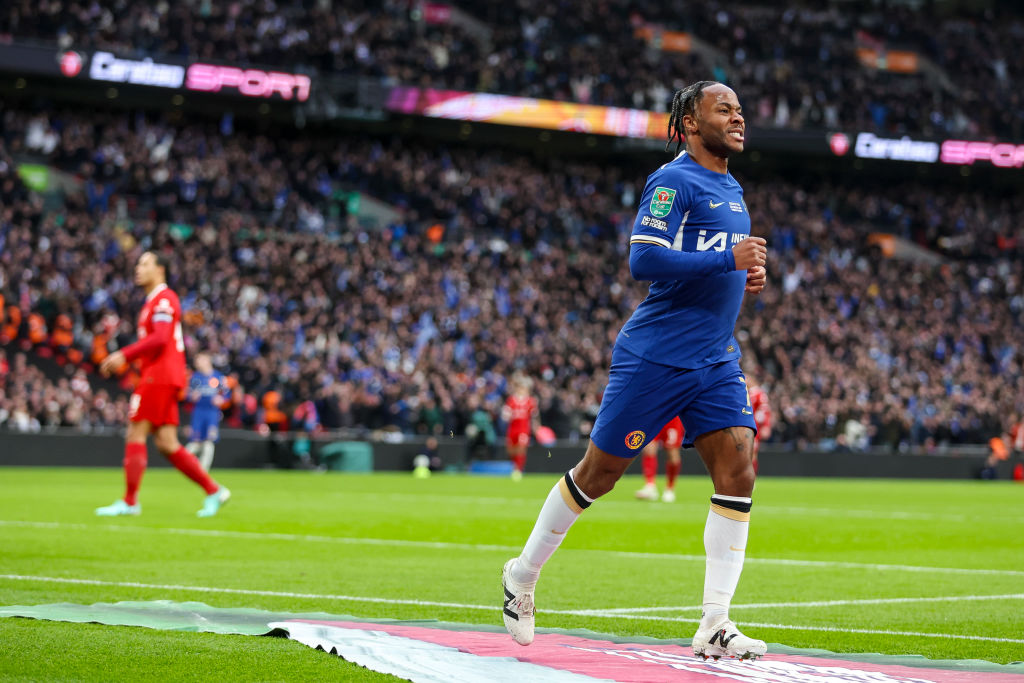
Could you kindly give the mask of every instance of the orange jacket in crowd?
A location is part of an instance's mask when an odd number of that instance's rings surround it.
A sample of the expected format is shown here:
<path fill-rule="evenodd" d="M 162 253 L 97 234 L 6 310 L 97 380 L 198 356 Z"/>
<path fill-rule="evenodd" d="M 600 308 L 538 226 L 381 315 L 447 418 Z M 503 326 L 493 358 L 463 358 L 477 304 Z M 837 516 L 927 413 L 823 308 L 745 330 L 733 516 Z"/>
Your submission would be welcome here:
<path fill-rule="evenodd" d="M 267 391 L 262 398 L 262 402 L 264 413 L 262 421 L 270 427 L 279 431 L 283 431 L 287 429 L 288 424 L 287 415 L 279 409 L 281 398 L 280 394 L 275 391 Z"/>
<path fill-rule="evenodd" d="M 31 312 L 28 317 L 28 337 L 30 342 L 34 345 L 40 345 L 45 343 L 47 339 L 47 328 L 45 320 L 42 315 L 36 312 Z"/>

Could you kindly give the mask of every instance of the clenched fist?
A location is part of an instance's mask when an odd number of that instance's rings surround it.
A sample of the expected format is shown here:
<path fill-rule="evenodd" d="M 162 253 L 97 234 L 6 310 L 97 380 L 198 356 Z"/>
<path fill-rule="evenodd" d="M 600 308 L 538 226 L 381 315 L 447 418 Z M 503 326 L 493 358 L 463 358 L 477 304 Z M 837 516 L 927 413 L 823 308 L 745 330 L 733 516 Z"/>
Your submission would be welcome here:
<path fill-rule="evenodd" d="M 747 270 L 745 292 L 753 294 L 759 294 L 764 288 L 766 284 L 766 269 L 762 266 L 756 266 Z"/>
<path fill-rule="evenodd" d="M 734 257 L 736 270 L 748 270 L 757 266 L 765 266 L 767 254 L 766 240 L 759 237 L 748 237 L 734 246 L 732 250 Z"/>

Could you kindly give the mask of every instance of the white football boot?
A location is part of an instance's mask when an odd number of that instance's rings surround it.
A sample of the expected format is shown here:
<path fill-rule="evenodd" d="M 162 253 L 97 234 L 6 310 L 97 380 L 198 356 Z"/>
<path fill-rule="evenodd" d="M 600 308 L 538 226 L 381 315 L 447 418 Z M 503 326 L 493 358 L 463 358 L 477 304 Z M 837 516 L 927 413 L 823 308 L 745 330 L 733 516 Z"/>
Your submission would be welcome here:
<path fill-rule="evenodd" d="M 141 505 L 137 503 L 134 505 L 129 505 L 123 500 L 118 500 L 110 505 L 101 507 L 95 509 L 96 516 L 137 516 L 141 514 Z"/>
<path fill-rule="evenodd" d="M 518 558 L 512 558 L 504 565 L 502 573 L 503 599 L 503 618 L 506 629 L 517 643 L 524 646 L 531 644 L 534 638 L 535 614 L 534 591 L 525 588 L 513 581 L 509 571 Z"/>
<path fill-rule="evenodd" d="M 698 629 L 692 640 L 693 655 L 706 659 L 710 657 L 717 660 L 722 657 L 746 660 L 753 660 L 765 654 L 767 650 L 766 642 L 750 638 L 742 634 L 731 620 L 724 618 L 711 628 L 705 629 Z"/>
<path fill-rule="evenodd" d="M 658 499 L 658 490 L 655 484 L 644 484 L 646 485 L 635 493 L 635 497 L 642 500 L 657 501 Z"/>

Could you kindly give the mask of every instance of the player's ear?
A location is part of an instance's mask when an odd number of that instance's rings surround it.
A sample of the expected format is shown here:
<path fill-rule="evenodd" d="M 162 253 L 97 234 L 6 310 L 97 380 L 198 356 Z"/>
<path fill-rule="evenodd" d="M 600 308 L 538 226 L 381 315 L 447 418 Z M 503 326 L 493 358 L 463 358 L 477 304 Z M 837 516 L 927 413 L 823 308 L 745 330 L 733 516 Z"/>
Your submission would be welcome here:
<path fill-rule="evenodd" d="M 683 118 L 684 133 L 687 138 L 699 134 L 697 122 L 695 114 L 686 114 Z"/>

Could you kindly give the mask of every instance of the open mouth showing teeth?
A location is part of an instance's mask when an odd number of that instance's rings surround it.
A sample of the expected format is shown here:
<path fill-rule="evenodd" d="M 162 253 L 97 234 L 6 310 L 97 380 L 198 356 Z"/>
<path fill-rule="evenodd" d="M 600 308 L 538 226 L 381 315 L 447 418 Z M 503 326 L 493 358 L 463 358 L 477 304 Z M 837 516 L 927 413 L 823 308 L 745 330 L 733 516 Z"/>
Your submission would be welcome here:
<path fill-rule="evenodd" d="M 735 139 L 742 141 L 744 139 L 744 135 L 743 131 L 737 130 L 733 130 L 728 132 L 729 135 Z"/>

